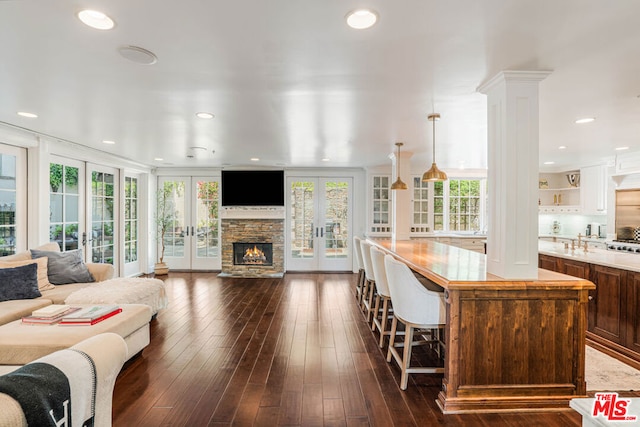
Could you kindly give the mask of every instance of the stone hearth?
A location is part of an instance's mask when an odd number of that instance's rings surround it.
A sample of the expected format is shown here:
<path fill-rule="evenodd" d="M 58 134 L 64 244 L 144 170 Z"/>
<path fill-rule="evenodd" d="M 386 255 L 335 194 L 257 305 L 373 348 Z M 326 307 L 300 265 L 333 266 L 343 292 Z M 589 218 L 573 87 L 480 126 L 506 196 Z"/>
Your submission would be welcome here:
<path fill-rule="evenodd" d="M 255 218 L 255 214 L 248 218 L 221 218 L 222 253 L 221 266 L 221 276 L 234 277 L 281 277 L 284 273 L 284 252 L 285 248 L 284 235 L 284 218 Z M 234 258 L 233 246 L 234 242 L 272 243 L 273 247 L 273 260 L 271 265 L 234 265 Z"/>

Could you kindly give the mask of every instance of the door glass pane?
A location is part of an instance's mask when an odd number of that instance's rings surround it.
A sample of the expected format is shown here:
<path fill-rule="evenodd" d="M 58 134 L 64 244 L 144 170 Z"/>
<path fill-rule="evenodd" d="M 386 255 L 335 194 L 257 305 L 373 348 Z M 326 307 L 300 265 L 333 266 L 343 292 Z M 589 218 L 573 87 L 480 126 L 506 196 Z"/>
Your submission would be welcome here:
<path fill-rule="evenodd" d="M 114 264 L 114 230 L 113 209 L 114 203 L 113 186 L 114 174 L 99 172 L 94 171 L 92 174 L 92 180 L 91 184 L 92 192 L 92 242 L 91 246 L 92 250 L 92 262 L 105 263 Z M 105 190 L 111 186 L 111 191 Z"/>
<path fill-rule="evenodd" d="M 185 185 L 184 181 L 164 181 L 162 190 L 159 192 L 158 209 L 158 218 L 164 217 L 164 220 L 159 222 L 160 228 L 160 237 L 162 240 L 162 246 L 161 250 L 164 250 L 164 256 L 173 257 L 180 257 L 184 256 L 185 250 L 185 229 Z"/>
<path fill-rule="evenodd" d="M 348 221 L 349 192 L 348 183 L 339 181 L 330 182 L 325 182 L 325 204 L 326 208 L 325 217 L 325 257 L 330 258 L 348 258 L 348 237 L 349 233 L 347 219 Z"/>
<path fill-rule="evenodd" d="M 314 197 L 315 189 L 314 183 L 302 181 L 291 182 L 290 194 L 291 200 L 291 228 L 290 232 L 291 242 L 291 252 L 290 254 L 292 258 L 314 258 L 314 248 L 313 244 L 314 234 L 314 226 L 313 222 L 314 216 Z"/>
<path fill-rule="evenodd" d="M 126 263 L 134 262 L 138 260 L 137 245 L 138 238 L 137 227 L 138 223 L 137 210 L 138 201 L 137 196 L 137 178 L 131 177 L 125 177 L 125 197 L 124 201 L 125 205 L 125 253 L 124 255 Z"/>
<path fill-rule="evenodd" d="M 16 156 L 3 154 L 0 154 L 0 256 L 10 255 L 15 253 L 16 235 L 16 203 L 17 199 L 16 188 Z"/>
<path fill-rule="evenodd" d="M 51 163 L 50 168 L 50 241 L 55 241 L 60 247 L 62 251 L 78 249 L 78 229 L 80 213 L 79 198 L 78 168 L 59 164 Z"/>
<path fill-rule="evenodd" d="M 217 257 L 219 254 L 219 206 L 218 202 L 219 198 L 219 183 L 216 181 L 197 181 L 196 229 L 194 230 L 196 234 L 196 252 L 198 257 Z"/>

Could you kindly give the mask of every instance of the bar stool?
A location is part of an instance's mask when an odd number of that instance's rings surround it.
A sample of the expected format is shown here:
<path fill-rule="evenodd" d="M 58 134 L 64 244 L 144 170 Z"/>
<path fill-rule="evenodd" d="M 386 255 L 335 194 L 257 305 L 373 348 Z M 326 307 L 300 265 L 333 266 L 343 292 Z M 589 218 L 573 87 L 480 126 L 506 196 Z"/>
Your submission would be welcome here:
<path fill-rule="evenodd" d="M 374 275 L 376 279 L 376 289 L 377 293 L 375 297 L 375 302 L 373 310 L 372 331 L 378 330 L 380 334 L 379 343 L 379 347 L 383 349 L 384 343 L 384 337 L 390 335 L 390 331 L 387 327 L 391 305 L 391 301 L 385 267 L 384 261 L 385 253 L 373 245 L 371 248 L 371 258 Z M 380 306 L 382 301 L 382 309 Z"/>
<path fill-rule="evenodd" d="M 358 268 L 358 275 L 355 292 L 355 296 L 360 306 L 362 305 L 362 295 L 364 284 L 365 278 L 365 274 L 363 261 L 361 249 L 361 239 L 357 236 L 353 236 L 353 242 L 354 250 L 356 261 Z"/>
<path fill-rule="evenodd" d="M 410 365 L 414 333 L 424 334 L 424 330 L 430 330 L 431 339 L 420 343 L 435 345 L 439 355 L 441 344 L 439 330 L 445 327 L 445 310 L 444 293 L 431 291 L 424 287 L 405 264 L 397 261 L 391 255 L 385 255 L 384 261 L 390 294 L 393 303 L 394 313 L 386 362 L 390 362 L 393 357 L 401 369 L 400 388 L 406 391 L 408 380 L 408 375 L 415 373 L 444 373 L 444 367 L 414 367 Z M 398 322 L 404 323 L 405 327 L 404 342 L 400 344 L 395 343 Z M 404 347 L 402 357 L 398 351 L 398 347 Z"/>
<path fill-rule="evenodd" d="M 371 254 L 370 249 L 372 245 L 364 240 L 361 240 L 361 255 L 362 255 L 365 273 L 365 283 L 362 298 L 362 308 L 365 315 L 366 322 L 369 323 L 372 312 L 373 299 L 375 294 L 375 277 L 371 261 Z"/>

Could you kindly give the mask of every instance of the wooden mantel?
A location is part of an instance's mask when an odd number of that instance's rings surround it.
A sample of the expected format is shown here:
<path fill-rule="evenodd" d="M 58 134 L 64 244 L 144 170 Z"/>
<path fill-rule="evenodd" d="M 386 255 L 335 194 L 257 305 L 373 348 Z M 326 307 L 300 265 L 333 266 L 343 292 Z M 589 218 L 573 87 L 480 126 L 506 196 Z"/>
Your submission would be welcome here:
<path fill-rule="evenodd" d="M 411 240 L 399 241 L 371 239 L 372 243 L 406 264 L 413 270 L 444 288 L 447 311 L 445 337 L 446 345 L 444 378 L 437 402 L 443 413 L 558 410 L 569 409 L 570 398 L 586 397 L 585 368 L 585 335 L 587 324 L 588 291 L 596 286 L 589 281 L 541 269 L 536 280 L 511 280 L 486 274 L 486 258 L 484 254 L 430 241 Z"/>

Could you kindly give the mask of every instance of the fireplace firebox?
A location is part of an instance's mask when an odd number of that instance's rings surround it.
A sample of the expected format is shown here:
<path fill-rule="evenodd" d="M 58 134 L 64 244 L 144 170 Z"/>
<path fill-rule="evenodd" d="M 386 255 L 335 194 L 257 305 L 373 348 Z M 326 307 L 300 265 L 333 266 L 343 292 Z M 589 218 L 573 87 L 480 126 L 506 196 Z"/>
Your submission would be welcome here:
<path fill-rule="evenodd" d="M 233 265 L 240 265 L 263 266 L 273 266 L 273 247 L 272 243 L 237 242 L 233 242 Z"/>

